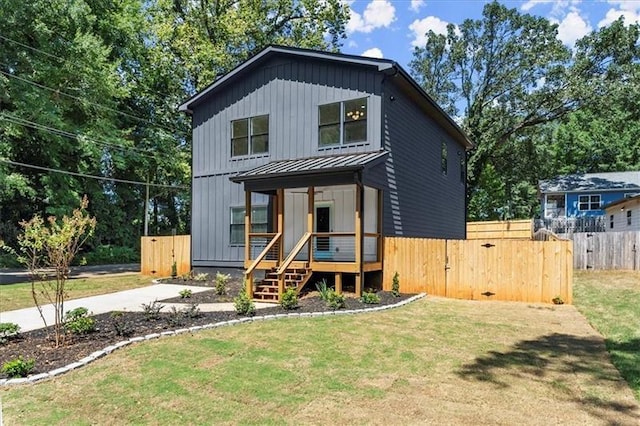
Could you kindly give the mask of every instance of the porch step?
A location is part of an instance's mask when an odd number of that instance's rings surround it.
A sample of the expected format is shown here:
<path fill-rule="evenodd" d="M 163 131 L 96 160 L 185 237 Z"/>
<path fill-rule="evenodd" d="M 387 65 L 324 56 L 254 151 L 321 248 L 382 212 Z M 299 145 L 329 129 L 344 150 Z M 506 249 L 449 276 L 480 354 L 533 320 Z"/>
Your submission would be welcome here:
<path fill-rule="evenodd" d="M 278 278 L 277 271 L 275 268 L 266 273 L 265 278 L 257 285 L 253 294 L 254 300 L 262 302 L 279 302 L 278 291 Z M 296 289 L 296 292 L 299 292 L 311 276 L 311 270 L 306 263 L 304 268 L 299 267 L 287 269 L 284 273 L 284 282 L 285 288 L 292 288 Z"/>

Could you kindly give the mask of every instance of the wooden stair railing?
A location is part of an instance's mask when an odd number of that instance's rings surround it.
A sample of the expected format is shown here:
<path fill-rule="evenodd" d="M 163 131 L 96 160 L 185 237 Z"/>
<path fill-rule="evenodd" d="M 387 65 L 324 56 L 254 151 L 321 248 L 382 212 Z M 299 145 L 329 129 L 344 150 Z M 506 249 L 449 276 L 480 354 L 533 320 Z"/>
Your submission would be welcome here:
<path fill-rule="evenodd" d="M 294 248 L 289 254 L 278 268 L 277 270 L 278 280 L 278 300 L 281 300 L 282 294 L 284 293 L 285 285 L 285 273 L 288 268 L 295 258 L 298 255 L 305 245 L 307 245 L 311 239 L 312 234 L 307 232 L 303 235 Z M 309 260 L 307 258 L 307 263 Z"/>
<path fill-rule="evenodd" d="M 276 303 L 280 301 L 280 297 L 278 292 L 279 284 L 279 277 L 277 272 L 277 268 L 274 268 L 268 272 L 263 280 L 258 284 L 254 293 L 254 300 L 265 302 L 272 302 Z M 312 274 L 308 263 L 305 262 L 302 266 L 297 266 L 289 268 L 284 272 L 284 282 L 285 288 L 295 288 L 298 294 L 310 278 Z"/>
<path fill-rule="evenodd" d="M 265 247 L 262 251 L 256 258 L 245 272 L 246 288 L 248 297 L 253 299 L 253 272 L 260 263 L 264 258 L 281 238 L 283 233 L 276 233 L 272 239 Z"/>

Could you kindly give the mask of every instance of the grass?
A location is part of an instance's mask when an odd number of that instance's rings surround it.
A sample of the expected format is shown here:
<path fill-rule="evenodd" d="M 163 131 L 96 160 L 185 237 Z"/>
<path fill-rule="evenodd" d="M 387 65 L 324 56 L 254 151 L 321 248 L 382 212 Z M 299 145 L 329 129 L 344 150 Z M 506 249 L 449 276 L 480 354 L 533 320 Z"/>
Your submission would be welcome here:
<path fill-rule="evenodd" d="M 612 361 L 633 390 L 636 398 L 640 401 L 640 273 L 629 271 L 576 271 L 574 281 L 574 302 L 580 311 L 598 331 L 605 336 L 607 349 L 611 356 Z"/>
<path fill-rule="evenodd" d="M 115 275 L 100 277 L 69 279 L 66 284 L 69 291 L 69 296 L 68 300 L 90 296 L 110 293 L 150 285 L 151 279 L 147 277 L 136 274 L 120 274 Z M 0 285 L 0 305 L 3 311 L 25 308 L 35 306 L 31 294 L 31 283 L 17 283 L 15 284 Z"/>
<path fill-rule="evenodd" d="M 541 424 L 556 423 L 589 424 L 599 423 L 630 424 L 640 418 L 631 392 L 608 361 L 602 340 L 573 307 L 500 302 L 475 302 L 429 298 L 398 309 L 368 314 L 255 322 L 137 344 L 114 353 L 70 374 L 33 385 L 0 390 L 6 424 L 413 424 Z"/>

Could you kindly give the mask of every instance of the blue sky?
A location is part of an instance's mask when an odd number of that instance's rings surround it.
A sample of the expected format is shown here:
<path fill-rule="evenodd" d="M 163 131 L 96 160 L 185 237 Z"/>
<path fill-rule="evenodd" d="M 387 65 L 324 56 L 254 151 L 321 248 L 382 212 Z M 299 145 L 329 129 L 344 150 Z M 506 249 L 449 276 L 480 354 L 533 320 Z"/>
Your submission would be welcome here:
<path fill-rule="evenodd" d="M 459 24 L 466 19 L 476 19 L 481 17 L 483 6 L 489 1 L 477 0 L 344 0 L 351 9 L 351 18 L 347 26 L 347 38 L 341 51 L 345 53 L 393 59 L 407 69 L 412 56 L 413 46 L 424 44 L 424 34 L 430 29 L 438 33 L 445 32 L 447 23 Z M 568 46 L 573 46 L 576 40 L 592 31 L 609 24 L 623 14 L 627 23 L 640 21 L 640 0 L 507 0 L 500 2 L 511 8 L 517 8 L 520 12 L 548 18 L 558 24 L 558 37 Z"/>

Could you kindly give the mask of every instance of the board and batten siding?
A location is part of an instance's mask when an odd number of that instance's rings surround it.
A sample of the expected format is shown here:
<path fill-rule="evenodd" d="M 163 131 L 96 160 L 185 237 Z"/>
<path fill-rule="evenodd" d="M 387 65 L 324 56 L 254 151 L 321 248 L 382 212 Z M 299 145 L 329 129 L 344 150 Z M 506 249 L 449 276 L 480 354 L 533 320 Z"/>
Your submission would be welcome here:
<path fill-rule="evenodd" d="M 323 61 L 276 56 L 255 69 L 249 74 L 234 81 L 193 107 L 193 152 L 192 261 L 194 266 L 243 266 L 243 246 L 230 246 L 230 206 L 244 206 L 243 185 L 229 182 L 229 177 L 239 172 L 248 170 L 275 160 L 380 150 L 381 75 L 370 68 Z M 342 147 L 318 148 L 318 105 L 352 99 L 368 97 L 367 131 L 368 142 Z M 231 121 L 265 114 L 269 114 L 269 153 L 231 158 Z M 256 199 L 253 203 L 266 204 Z"/>
<path fill-rule="evenodd" d="M 465 238 L 465 183 L 460 180 L 460 156 L 465 156 L 465 148 L 459 144 L 412 100 L 394 85 L 392 80 L 386 80 L 383 113 L 383 147 L 390 152 L 386 165 L 386 176 L 387 186 L 384 197 L 384 232 L 385 236 L 461 239 Z M 448 157 L 447 174 L 441 172 L 441 142 L 446 142 Z"/>

